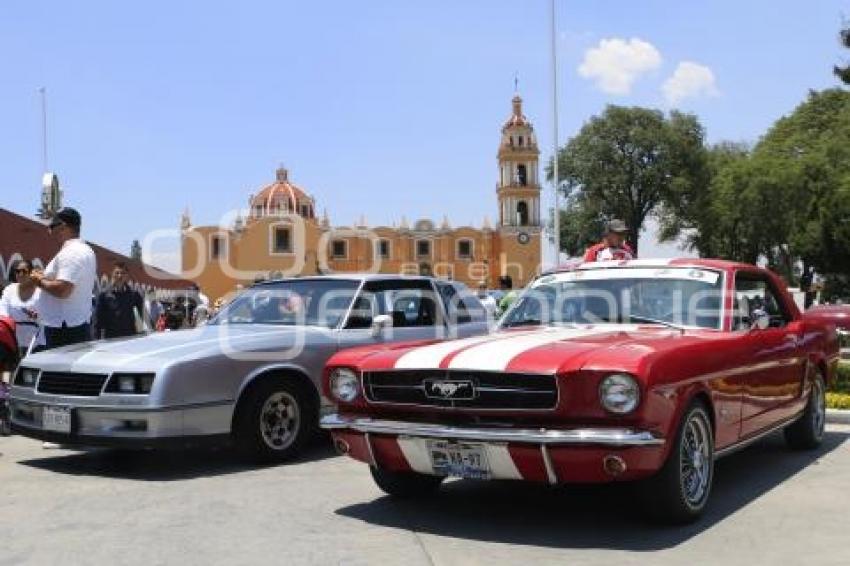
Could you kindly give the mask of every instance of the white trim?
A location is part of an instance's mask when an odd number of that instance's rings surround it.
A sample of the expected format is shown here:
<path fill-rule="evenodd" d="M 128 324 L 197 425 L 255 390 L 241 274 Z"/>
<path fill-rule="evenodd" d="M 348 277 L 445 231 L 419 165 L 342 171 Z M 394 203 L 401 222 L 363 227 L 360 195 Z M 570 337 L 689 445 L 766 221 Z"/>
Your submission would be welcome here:
<path fill-rule="evenodd" d="M 270 256 L 289 256 L 294 255 L 294 234 L 293 225 L 291 222 L 283 221 L 280 221 L 269 224 L 268 245 L 268 251 Z M 275 231 L 279 228 L 286 228 L 289 232 L 289 251 L 281 252 L 275 251 L 276 245 L 276 236 Z"/>
<path fill-rule="evenodd" d="M 347 260 L 349 257 L 349 240 L 342 238 L 334 238 L 329 241 L 330 250 L 330 260 Z M 334 253 L 334 244 L 338 242 L 344 243 L 345 250 L 343 255 L 338 255 Z"/>
<path fill-rule="evenodd" d="M 455 260 L 471 261 L 475 258 L 475 239 L 467 237 L 462 238 L 458 238 L 455 242 Z M 460 254 L 460 242 L 469 242 L 470 246 L 470 251 L 469 255 L 465 256 Z"/>
<path fill-rule="evenodd" d="M 392 255 L 393 247 L 391 239 L 383 237 L 379 237 L 376 243 L 374 251 L 376 258 L 384 260 L 392 260 Z M 387 242 L 387 255 L 385 256 L 381 255 L 380 251 L 380 247 L 382 242 Z"/>
<path fill-rule="evenodd" d="M 414 241 L 414 255 L 415 259 L 433 259 L 434 249 L 434 238 L 416 238 Z M 419 254 L 419 242 L 427 242 L 429 247 L 429 254 Z"/>
<path fill-rule="evenodd" d="M 221 231 L 211 232 L 208 237 L 208 261 L 214 261 L 229 258 L 229 239 L 227 236 L 227 232 Z M 213 242 L 217 237 L 223 244 L 219 251 L 222 252 L 217 256 L 213 257 Z"/>

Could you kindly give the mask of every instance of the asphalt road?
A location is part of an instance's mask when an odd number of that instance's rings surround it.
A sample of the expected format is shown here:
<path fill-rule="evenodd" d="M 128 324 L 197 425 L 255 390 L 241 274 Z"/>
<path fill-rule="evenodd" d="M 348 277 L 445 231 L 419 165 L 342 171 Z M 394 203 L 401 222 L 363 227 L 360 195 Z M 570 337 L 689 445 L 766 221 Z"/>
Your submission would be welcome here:
<path fill-rule="evenodd" d="M 373 485 L 366 468 L 317 444 L 300 462 L 276 467 L 254 468 L 236 464 L 225 450 L 176 453 L 46 450 L 38 442 L 18 437 L 0 437 L 0 564 L 140 564 L 404 564 L 684 564 L 850 564 L 850 426 L 830 425 L 823 448 L 811 453 L 789 452 L 778 435 L 719 462 L 711 507 L 701 523 L 681 528 L 662 527 L 646 522 L 632 490 L 625 486 L 553 488 L 512 483 L 453 481 L 428 501 L 398 502 L 383 496 Z"/>

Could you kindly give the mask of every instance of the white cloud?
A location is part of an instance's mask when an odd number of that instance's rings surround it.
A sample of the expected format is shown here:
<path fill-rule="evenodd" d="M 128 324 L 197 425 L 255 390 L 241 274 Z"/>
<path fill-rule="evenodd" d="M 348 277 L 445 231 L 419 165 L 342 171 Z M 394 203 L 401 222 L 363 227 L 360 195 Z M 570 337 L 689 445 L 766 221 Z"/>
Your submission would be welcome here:
<path fill-rule="evenodd" d="M 637 38 L 626 40 L 619 38 L 602 39 L 596 47 L 589 48 L 585 53 L 583 61 L 577 70 L 583 78 L 593 79 L 599 89 L 609 94 L 622 95 L 629 94 L 633 84 L 640 76 L 660 67 L 662 60 L 661 54 L 652 44 Z"/>
<path fill-rule="evenodd" d="M 684 61 L 679 63 L 673 74 L 662 84 L 662 91 L 664 98 L 668 104 L 675 105 L 687 98 L 706 96 L 716 96 L 720 94 L 716 86 L 715 75 L 709 67 L 690 61 Z"/>

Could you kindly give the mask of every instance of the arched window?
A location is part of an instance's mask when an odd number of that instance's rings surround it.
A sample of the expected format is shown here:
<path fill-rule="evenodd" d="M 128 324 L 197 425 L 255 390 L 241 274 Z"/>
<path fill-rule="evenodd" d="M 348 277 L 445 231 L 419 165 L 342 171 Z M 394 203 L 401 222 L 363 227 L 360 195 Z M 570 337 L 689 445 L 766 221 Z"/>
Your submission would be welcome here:
<path fill-rule="evenodd" d="M 520 226 L 525 226 L 529 224 L 529 215 L 528 206 L 525 201 L 520 201 L 517 205 L 516 215 L 517 217 L 517 221 Z"/>
<path fill-rule="evenodd" d="M 519 164 L 517 167 L 517 183 L 521 186 L 527 186 L 527 170 L 525 164 Z"/>

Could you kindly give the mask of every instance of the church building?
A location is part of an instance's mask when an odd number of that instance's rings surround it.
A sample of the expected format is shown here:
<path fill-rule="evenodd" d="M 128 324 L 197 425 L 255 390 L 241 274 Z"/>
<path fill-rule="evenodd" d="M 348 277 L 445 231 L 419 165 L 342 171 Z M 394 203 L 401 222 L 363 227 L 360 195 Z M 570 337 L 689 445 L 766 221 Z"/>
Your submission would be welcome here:
<path fill-rule="evenodd" d="M 278 168 L 275 180 L 250 197 L 248 210 L 239 212 L 230 226 L 194 226 L 187 211 L 181 219 L 183 276 L 196 282 L 209 297 L 217 298 L 259 279 L 351 272 L 429 274 L 461 281 L 474 288 L 482 282 L 492 289 L 502 286 L 523 287 L 537 272 L 541 262 L 541 213 L 538 145 L 532 124 L 523 113 L 521 97 L 513 97 L 511 115 L 502 127 L 497 157 L 498 171 L 494 202 L 499 207 L 495 225 L 486 218 L 481 226 L 452 226 L 446 216 L 439 224 L 425 218 L 409 223 L 403 216 L 396 226 L 366 226 L 364 221 L 354 226 L 333 227 L 327 215 L 317 217 L 315 200 L 308 192 L 294 183 L 287 169 Z"/>

